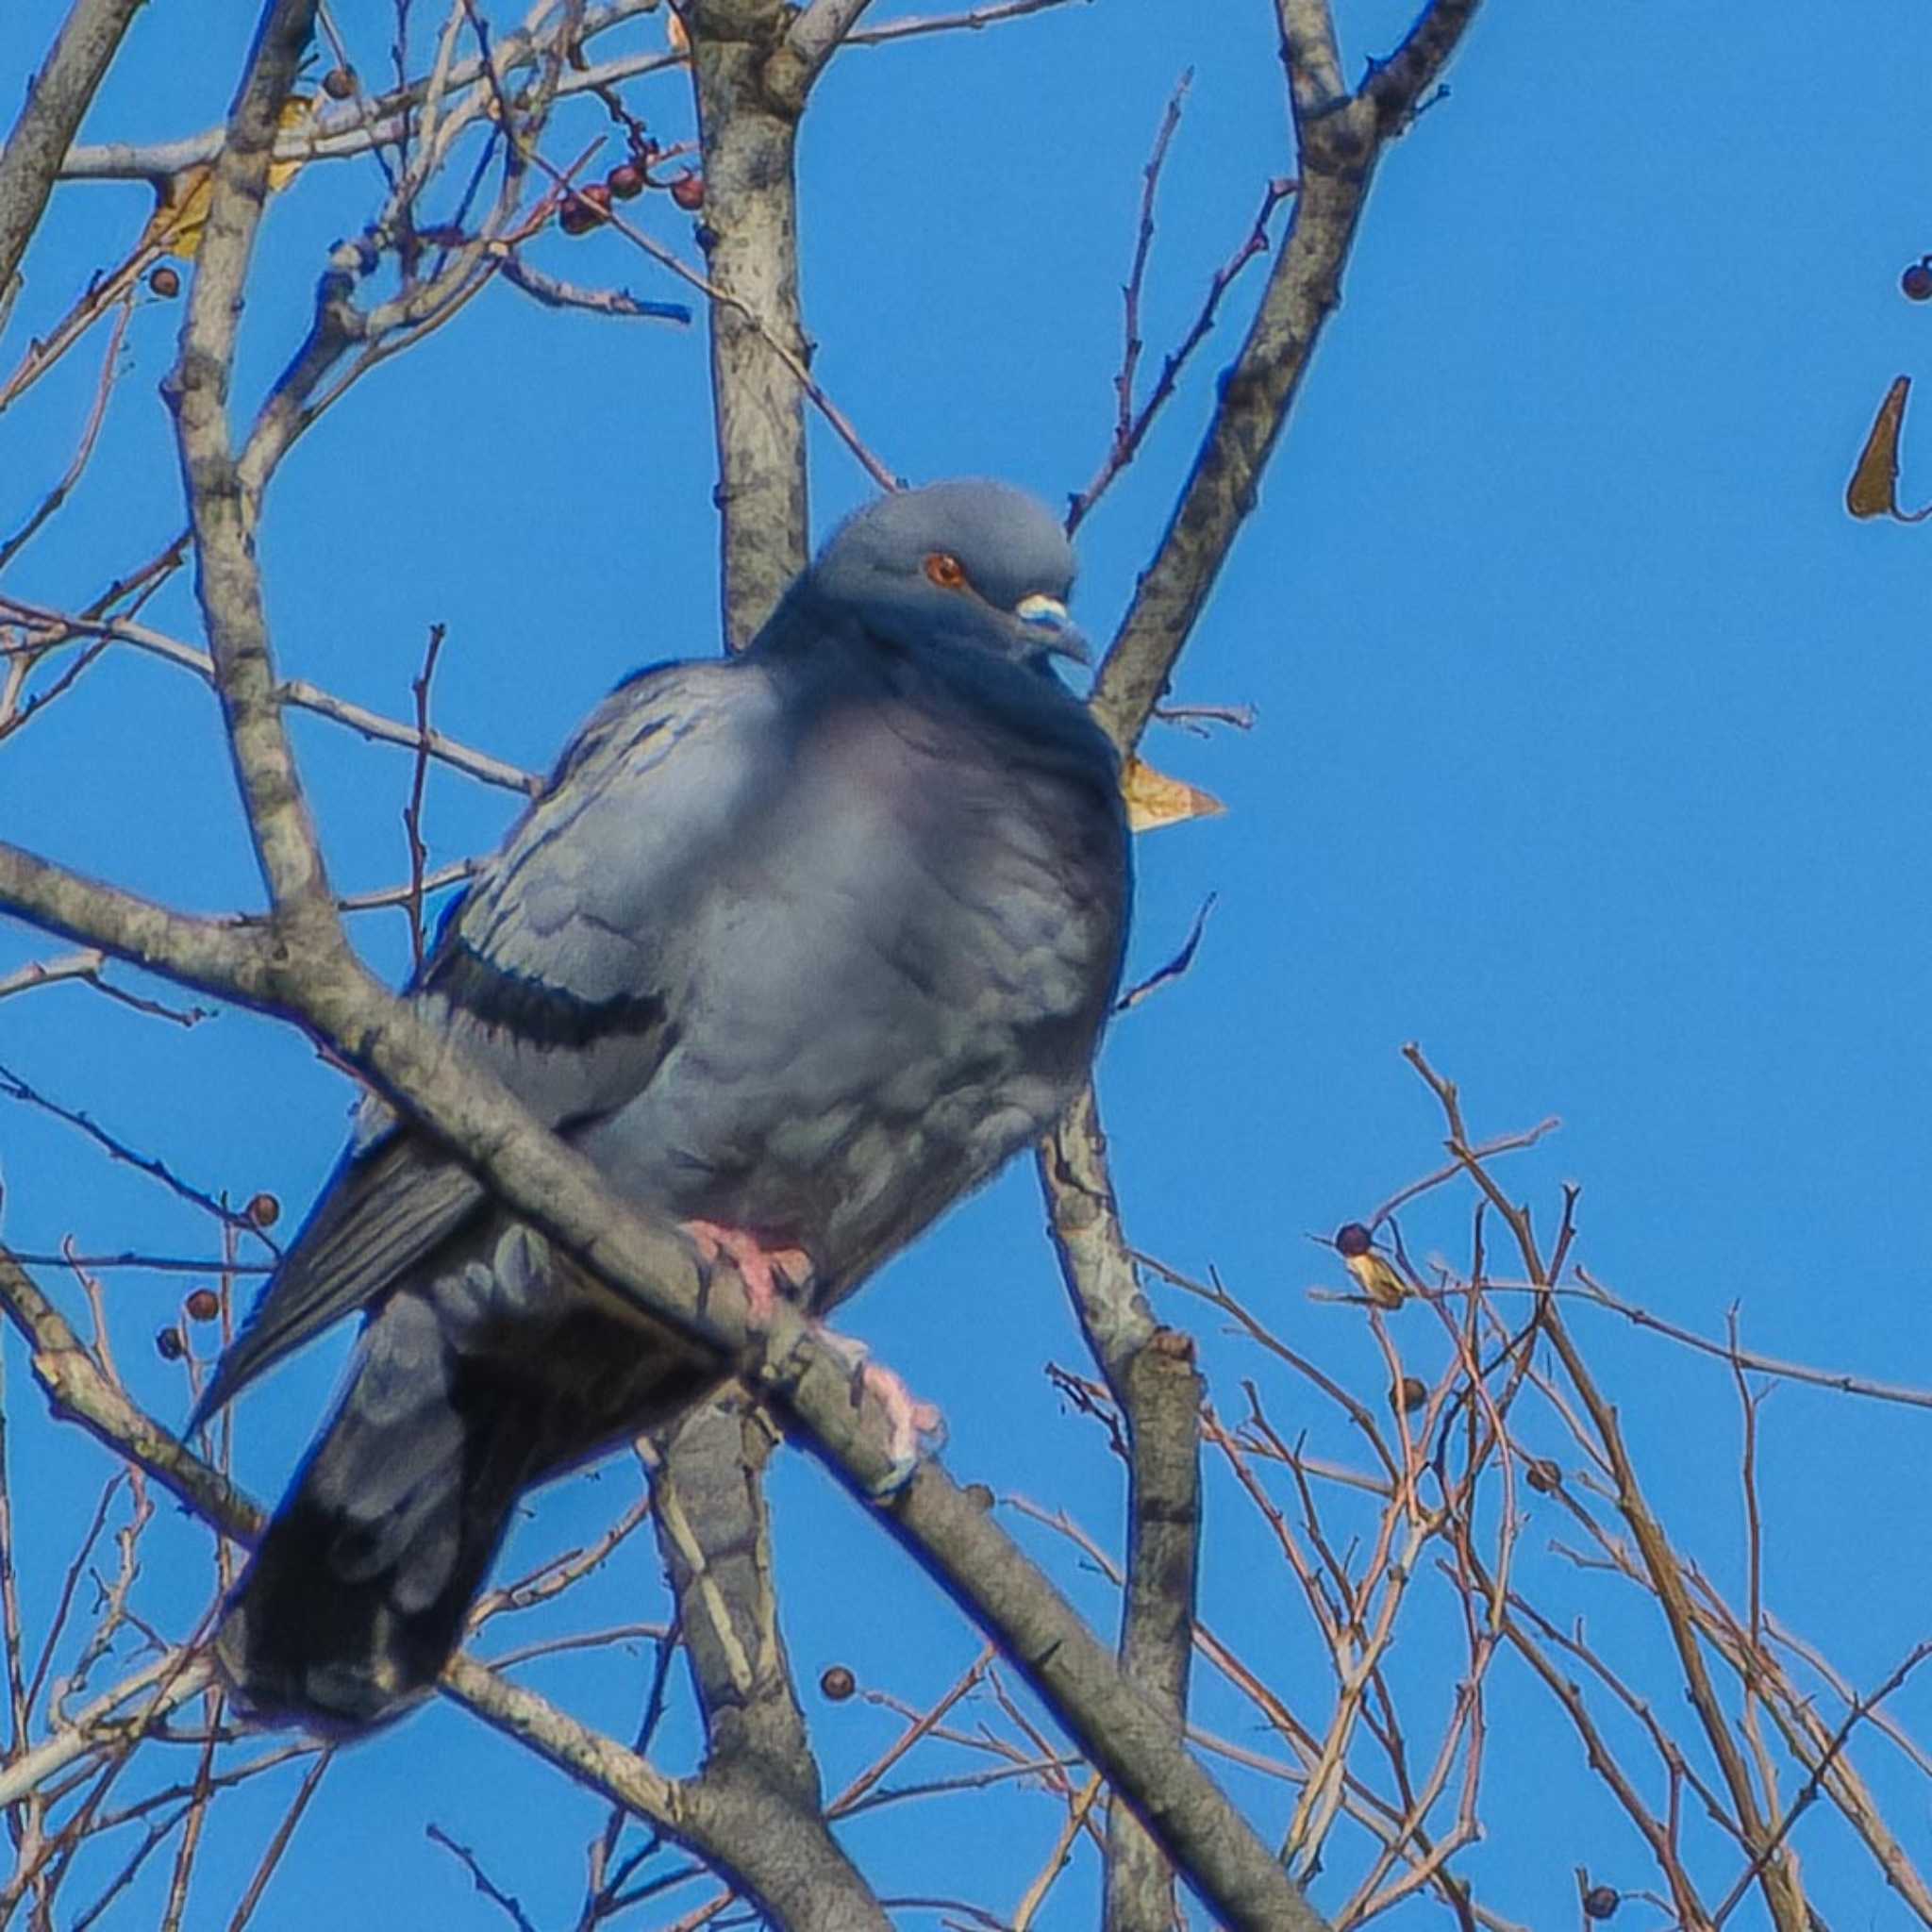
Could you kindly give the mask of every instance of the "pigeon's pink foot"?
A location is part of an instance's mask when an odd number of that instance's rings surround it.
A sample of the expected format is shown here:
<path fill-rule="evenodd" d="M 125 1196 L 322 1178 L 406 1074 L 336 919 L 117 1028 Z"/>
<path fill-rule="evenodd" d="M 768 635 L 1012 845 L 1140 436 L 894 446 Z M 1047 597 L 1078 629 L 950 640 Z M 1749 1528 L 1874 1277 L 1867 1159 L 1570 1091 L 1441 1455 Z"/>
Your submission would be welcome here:
<path fill-rule="evenodd" d="M 708 1264 L 724 1257 L 735 1267 L 745 1284 L 754 1322 L 769 1321 L 782 1293 L 788 1289 L 795 1292 L 809 1287 L 813 1273 L 809 1256 L 800 1248 L 766 1249 L 754 1234 L 699 1219 L 681 1223 L 682 1230 L 691 1239 Z"/>
<path fill-rule="evenodd" d="M 851 1367 L 855 1384 L 855 1401 L 860 1390 L 870 1391 L 885 1411 L 889 1431 L 890 1469 L 873 1491 L 882 1497 L 897 1491 L 911 1476 L 922 1456 L 938 1450 L 944 1441 L 945 1424 L 938 1406 L 915 1397 L 898 1374 L 871 1359 L 864 1343 L 814 1324 L 820 1341 Z"/>
<path fill-rule="evenodd" d="M 914 1396 L 901 1377 L 889 1368 L 868 1360 L 860 1368 L 860 1381 L 885 1407 L 890 1429 L 892 1474 L 883 1494 L 898 1489 L 909 1478 L 922 1455 L 938 1449 L 943 1442 L 945 1428 L 943 1416 L 936 1405 Z"/>

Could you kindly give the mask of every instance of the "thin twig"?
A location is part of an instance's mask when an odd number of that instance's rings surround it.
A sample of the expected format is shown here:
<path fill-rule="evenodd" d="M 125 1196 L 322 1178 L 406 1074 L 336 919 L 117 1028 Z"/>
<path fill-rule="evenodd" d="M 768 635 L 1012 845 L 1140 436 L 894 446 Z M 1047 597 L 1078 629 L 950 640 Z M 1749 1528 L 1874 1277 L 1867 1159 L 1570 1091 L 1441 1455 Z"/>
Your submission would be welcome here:
<path fill-rule="evenodd" d="M 247 1215 L 231 1209 L 222 1200 L 182 1179 L 158 1157 L 144 1155 L 96 1124 L 88 1114 L 66 1107 L 45 1095 L 0 1063 L 0 1094 L 49 1113 L 80 1130 L 113 1159 L 131 1166 L 156 1179 L 179 1197 L 192 1203 L 223 1224 L 249 1233 L 278 1255 L 280 1246 Z"/>
<path fill-rule="evenodd" d="M 521 1932 L 537 1932 L 517 1898 L 503 1890 L 491 1880 L 473 1851 L 454 1840 L 437 1823 L 431 1822 L 425 1828 L 427 1838 L 452 1854 L 468 1871 L 475 1890 L 501 1907 Z"/>
<path fill-rule="evenodd" d="M 1205 932 L 1207 922 L 1219 899 L 1216 893 L 1209 891 L 1199 908 L 1186 939 L 1174 957 L 1145 978 L 1120 995 L 1113 1009 L 1116 1015 L 1129 1010 L 1164 986 L 1185 975 L 1192 964 Z"/>
<path fill-rule="evenodd" d="M 1139 286 L 1133 278 L 1128 285 L 1128 352 L 1116 381 L 1122 409 L 1108 451 L 1089 486 L 1071 499 L 1065 526 L 1074 533 L 1122 471 L 1133 461 L 1151 425 L 1174 392 L 1181 373 L 1212 330 L 1222 300 L 1248 262 L 1270 248 L 1268 226 L 1278 205 L 1299 186 L 1292 178 L 1271 179 L 1249 233 L 1231 257 L 1212 275 L 1200 310 L 1177 347 L 1164 358 L 1160 373 L 1141 409 L 1130 414 L 1128 405 L 1133 370 L 1141 346 L 1137 336 Z M 1143 208 L 1142 247 L 1136 252 L 1135 275 L 1144 269 L 1144 242 L 1151 238 L 1152 181 Z"/>
<path fill-rule="evenodd" d="M 114 384 L 121 349 L 134 308 L 134 291 L 130 288 L 121 300 L 120 309 L 110 334 L 81 439 L 68 468 L 15 534 L 0 543 L 0 571 L 4 571 L 29 541 L 63 505 L 85 470 L 95 446 Z"/>
<path fill-rule="evenodd" d="M 551 275 L 525 261 L 515 250 L 505 245 L 497 258 L 505 280 L 546 306 L 558 308 L 577 309 L 609 317 L 663 321 L 688 325 L 692 320 L 691 308 L 683 304 L 648 300 L 623 289 L 591 290 Z"/>
<path fill-rule="evenodd" d="M 439 622 L 430 624 L 422 672 L 411 681 L 417 739 L 409 796 L 403 812 L 410 872 L 406 904 L 414 969 L 420 976 L 425 961 L 423 909 L 427 849 L 421 832 L 431 734 L 429 720 L 430 687 L 446 633 L 446 626 Z"/>

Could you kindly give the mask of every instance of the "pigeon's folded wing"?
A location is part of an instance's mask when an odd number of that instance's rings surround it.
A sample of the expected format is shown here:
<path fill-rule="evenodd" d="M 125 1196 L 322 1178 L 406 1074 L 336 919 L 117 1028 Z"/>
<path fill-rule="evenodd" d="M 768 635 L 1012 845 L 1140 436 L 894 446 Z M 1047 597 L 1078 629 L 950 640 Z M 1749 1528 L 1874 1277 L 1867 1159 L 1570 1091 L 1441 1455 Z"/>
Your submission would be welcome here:
<path fill-rule="evenodd" d="M 768 785 L 778 782 L 787 755 L 780 711 L 758 668 L 733 660 L 668 666 L 627 680 L 591 716 L 539 797 L 442 923 L 435 950 L 411 995 L 433 1020 L 500 1077 L 545 1124 L 566 1133 L 624 1105 L 649 1082 L 675 1033 L 676 1003 L 691 975 L 677 950 L 687 910 L 707 886 L 707 870 Z M 198 1424 L 279 1358 L 342 1317 L 374 1302 L 483 1204 L 488 1191 L 460 1161 L 414 1130 L 394 1127 L 350 1152 L 281 1262 L 195 1410 Z"/>

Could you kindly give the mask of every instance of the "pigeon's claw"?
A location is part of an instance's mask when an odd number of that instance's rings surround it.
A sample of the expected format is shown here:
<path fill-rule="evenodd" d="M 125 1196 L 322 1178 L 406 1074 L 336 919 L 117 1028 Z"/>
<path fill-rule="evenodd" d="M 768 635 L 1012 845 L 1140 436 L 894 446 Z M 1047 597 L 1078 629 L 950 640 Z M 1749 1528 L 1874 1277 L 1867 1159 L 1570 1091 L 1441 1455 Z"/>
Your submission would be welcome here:
<path fill-rule="evenodd" d="M 726 1258 L 742 1277 L 750 1302 L 753 1322 L 759 1324 L 769 1322 L 783 1293 L 801 1294 L 811 1286 L 814 1271 L 809 1256 L 799 1247 L 768 1249 L 750 1232 L 702 1220 L 691 1220 L 680 1224 L 683 1232 L 694 1242 L 707 1264 Z"/>
<path fill-rule="evenodd" d="M 859 1370 L 859 1380 L 885 1407 L 889 1424 L 891 1465 L 886 1479 L 874 1487 L 875 1495 L 893 1494 L 909 1480 L 923 1456 L 936 1453 L 944 1444 L 945 1420 L 936 1404 L 915 1397 L 900 1376 L 881 1364 L 866 1360 Z"/>
<path fill-rule="evenodd" d="M 855 1404 L 862 1392 L 870 1392 L 883 1407 L 888 1424 L 890 1465 L 885 1476 L 872 1487 L 875 1499 L 895 1494 L 910 1478 L 923 1456 L 937 1453 L 945 1440 L 945 1421 L 938 1406 L 914 1396 L 898 1374 L 872 1359 L 865 1344 L 813 1323 L 817 1339 L 847 1366 L 852 1375 Z"/>

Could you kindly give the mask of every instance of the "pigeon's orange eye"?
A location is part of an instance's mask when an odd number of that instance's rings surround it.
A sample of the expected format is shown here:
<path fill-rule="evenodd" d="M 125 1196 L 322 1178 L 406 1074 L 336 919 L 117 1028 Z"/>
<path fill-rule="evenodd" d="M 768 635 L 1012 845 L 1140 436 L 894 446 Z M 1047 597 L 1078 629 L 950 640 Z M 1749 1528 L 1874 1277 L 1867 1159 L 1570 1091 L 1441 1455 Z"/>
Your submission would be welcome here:
<path fill-rule="evenodd" d="M 963 589 L 966 583 L 966 574 L 958 558 L 948 553 L 933 553 L 924 558 L 924 571 L 930 581 L 938 587 L 950 591 Z"/>

